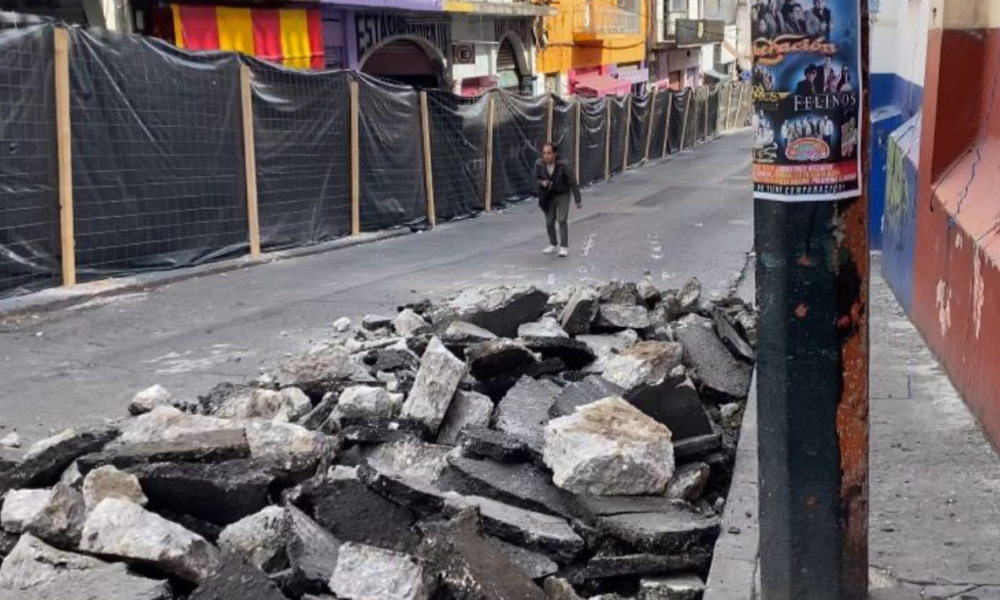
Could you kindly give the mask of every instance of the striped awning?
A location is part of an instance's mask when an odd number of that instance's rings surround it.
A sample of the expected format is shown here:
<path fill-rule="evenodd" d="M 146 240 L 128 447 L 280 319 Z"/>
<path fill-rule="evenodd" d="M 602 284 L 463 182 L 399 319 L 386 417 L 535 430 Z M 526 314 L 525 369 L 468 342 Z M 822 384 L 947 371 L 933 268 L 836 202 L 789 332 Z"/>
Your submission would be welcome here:
<path fill-rule="evenodd" d="M 304 69 L 324 69 L 324 52 L 320 11 L 313 9 L 284 9 L 181 5 L 171 5 L 174 21 L 175 42 L 178 47 L 196 50 L 227 50 L 236 51 L 290 67 Z"/>

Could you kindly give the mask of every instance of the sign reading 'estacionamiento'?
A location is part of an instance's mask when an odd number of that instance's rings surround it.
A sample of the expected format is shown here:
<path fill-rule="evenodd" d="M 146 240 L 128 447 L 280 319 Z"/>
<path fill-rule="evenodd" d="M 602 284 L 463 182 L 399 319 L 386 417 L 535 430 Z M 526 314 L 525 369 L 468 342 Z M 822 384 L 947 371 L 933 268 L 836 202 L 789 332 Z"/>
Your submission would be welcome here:
<path fill-rule="evenodd" d="M 817 201 L 842 199 L 860 195 L 861 89 L 860 66 L 860 9 L 858 0 L 755 0 L 751 9 L 754 60 L 753 81 L 754 107 L 751 120 L 753 132 L 754 196 L 761 199 L 789 201 Z"/>

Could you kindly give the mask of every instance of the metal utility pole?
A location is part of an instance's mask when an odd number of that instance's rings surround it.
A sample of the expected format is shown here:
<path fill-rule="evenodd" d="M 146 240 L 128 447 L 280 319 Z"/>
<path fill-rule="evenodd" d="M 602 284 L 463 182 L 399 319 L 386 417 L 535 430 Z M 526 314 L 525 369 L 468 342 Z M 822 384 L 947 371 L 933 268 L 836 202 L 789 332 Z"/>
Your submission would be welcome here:
<path fill-rule="evenodd" d="M 755 42 L 754 105 L 756 127 L 754 156 L 755 230 L 757 300 L 760 311 L 758 361 L 761 597 L 767 600 L 862 600 L 868 598 L 868 331 L 869 251 L 868 247 L 869 25 L 868 0 L 835 0 L 829 3 L 836 26 L 825 40 L 810 39 L 794 48 L 759 37 Z M 830 85 L 821 79 L 830 66 L 851 71 L 851 86 Z M 762 78 L 783 83 L 768 91 L 758 82 Z M 811 81 L 805 65 L 819 66 Z M 804 61 L 802 52 L 816 54 Z"/>

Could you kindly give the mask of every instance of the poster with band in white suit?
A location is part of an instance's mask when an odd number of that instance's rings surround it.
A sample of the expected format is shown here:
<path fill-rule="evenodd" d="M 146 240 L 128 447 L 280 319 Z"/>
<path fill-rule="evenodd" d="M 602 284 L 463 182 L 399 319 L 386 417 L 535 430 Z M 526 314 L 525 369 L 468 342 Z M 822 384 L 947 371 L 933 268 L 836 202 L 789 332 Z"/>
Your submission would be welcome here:
<path fill-rule="evenodd" d="M 754 105 L 751 120 L 753 137 L 753 177 L 755 198 L 784 201 L 826 201 L 855 197 L 861 195 L 861 102 L 860 11 L 859 0 L 751 0 L 754 65 L 752 78 Z"/>

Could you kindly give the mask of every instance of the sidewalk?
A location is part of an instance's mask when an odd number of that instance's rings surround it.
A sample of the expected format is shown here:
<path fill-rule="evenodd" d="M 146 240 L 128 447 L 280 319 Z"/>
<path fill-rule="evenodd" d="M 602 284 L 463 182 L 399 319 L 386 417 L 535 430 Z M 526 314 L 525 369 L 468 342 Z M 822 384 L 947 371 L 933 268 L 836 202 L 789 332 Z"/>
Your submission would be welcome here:
<path fill-rule="evenodd" d="M 872 264 L 871 309 L 871 480 L 870 559 L 873 570 L 872 599 L 953 598 L 960 600 L 987 600 L 1000 598 L 1000 459 L 986 440 L 973 417 L 880 276 L 881 265 L 877 259 Z"/>

